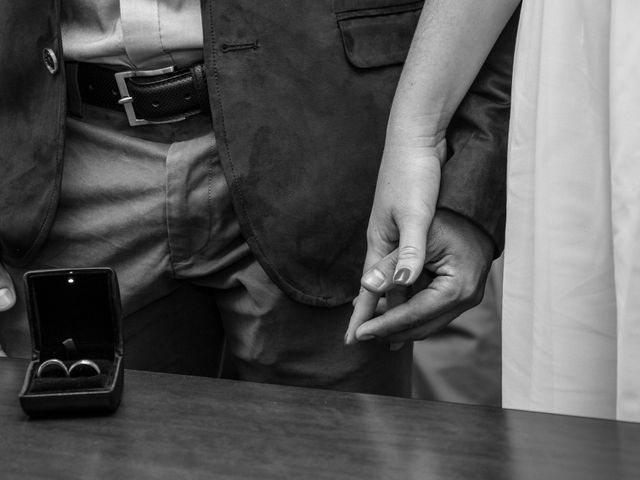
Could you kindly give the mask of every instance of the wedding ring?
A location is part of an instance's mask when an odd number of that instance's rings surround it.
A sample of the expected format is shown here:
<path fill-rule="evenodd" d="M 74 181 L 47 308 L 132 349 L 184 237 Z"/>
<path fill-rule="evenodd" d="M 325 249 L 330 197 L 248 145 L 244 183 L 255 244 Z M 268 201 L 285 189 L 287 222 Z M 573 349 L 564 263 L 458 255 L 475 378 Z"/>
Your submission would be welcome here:
<path fill-rule="evenodd" d="M 56 378 L 65 377 L 69 376 L 69 372 L 66 366 L 61 360 L 57 359 L 48 359 L 39 365 L 36 374 L 37 378 Z"/>
<path fill-rule="evenodd" d="M 82 359 L 77 361 L 70 366 L 68 371 L 70 377 L 87 377 L 97 375 L 101 373 L 99 366 L 91 360 L 86 359 Z"/>

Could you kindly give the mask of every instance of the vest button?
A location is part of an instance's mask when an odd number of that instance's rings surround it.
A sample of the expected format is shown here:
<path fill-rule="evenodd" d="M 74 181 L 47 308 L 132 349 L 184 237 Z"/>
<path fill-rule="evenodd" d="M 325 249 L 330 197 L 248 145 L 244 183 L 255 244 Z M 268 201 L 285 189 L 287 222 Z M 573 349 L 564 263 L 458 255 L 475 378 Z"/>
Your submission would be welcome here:
<path fill-rule="evenodd" d="M 47 69 L 52 75 L 57 73 L 59 66 L 57 57 L 54 51 L 49 48 L 45 48 L 42 52 L 43 61 Z"/>

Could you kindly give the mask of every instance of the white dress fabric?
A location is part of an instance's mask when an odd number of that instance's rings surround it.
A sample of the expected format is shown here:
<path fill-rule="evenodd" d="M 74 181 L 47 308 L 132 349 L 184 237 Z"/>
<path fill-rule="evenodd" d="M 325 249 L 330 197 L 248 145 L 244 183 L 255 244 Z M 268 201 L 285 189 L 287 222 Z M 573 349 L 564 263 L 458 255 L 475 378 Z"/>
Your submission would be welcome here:
<path fill-rule="evenodd" d="M 504 277 L 503 320 L 503 407 L 640 422 L 640 27 L 640 0 L 523 0 L 515 61 L 508 174 L 508 204 Z"/>

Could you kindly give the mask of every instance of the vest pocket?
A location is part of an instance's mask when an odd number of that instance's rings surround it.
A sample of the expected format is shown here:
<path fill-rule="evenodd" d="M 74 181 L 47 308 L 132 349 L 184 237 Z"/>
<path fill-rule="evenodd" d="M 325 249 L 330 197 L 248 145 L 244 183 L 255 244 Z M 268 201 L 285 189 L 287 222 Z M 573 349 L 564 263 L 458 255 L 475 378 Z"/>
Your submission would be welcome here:
<path fill-rule="evenodd" d="M 334 0 L 334 9 L 346 56 L 349 62 L 354 66 L 360 68 L 369 68 L 400 64 L 405 61 L 424 1 L 409 2 L 405 0 Z"/>

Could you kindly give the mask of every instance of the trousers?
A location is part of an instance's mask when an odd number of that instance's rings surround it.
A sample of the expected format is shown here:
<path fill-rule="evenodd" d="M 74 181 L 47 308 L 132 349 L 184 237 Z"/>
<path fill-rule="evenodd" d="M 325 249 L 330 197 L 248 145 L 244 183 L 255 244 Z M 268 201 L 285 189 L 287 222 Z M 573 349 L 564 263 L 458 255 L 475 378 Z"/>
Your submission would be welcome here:
<path fill-rule="evenodd" d="M 462 314 L 446 327 L 428 338 L 414 344 L 413 387 L 413 397 L 430 400 L 442 400 L 459 403 L 501 406 L 502 400 L 502 357 L 501 339 L 502 273 L 503 260 L 502 256 L 494 261 L 487 280 L 483 299 L 480 304 Z"/>
<path fill-rule="evenodd" d="M 117 272 L 121 290 L 126 367 L 167 372 L 215 376 L 220 374 L 223 345 L 238 377 L 243 380 L 393 395 L 408 396 L 411 388 L 411 345 L 393 353 L 386 343 L 366 342 L 347 348 L 342 342 L 352 308 L 350 304 L 332 308 L 313 307 L 290 300 L 268 277 L 251 252 L 240 231 L 218 155 L 210 117 L 198 115 L 178 123 L 130 127 L 122 113 L 83 104 L 83 118 L 68 117 L 61 197 L 51 232 L 39 255 L 24 269 L 8 269 L 18 289 L 18 305 L 0 316 L 0 342 L 9 356 L 29 356 L 29 332 L 19 278 L 28 269 L 109 266 Z"/>

